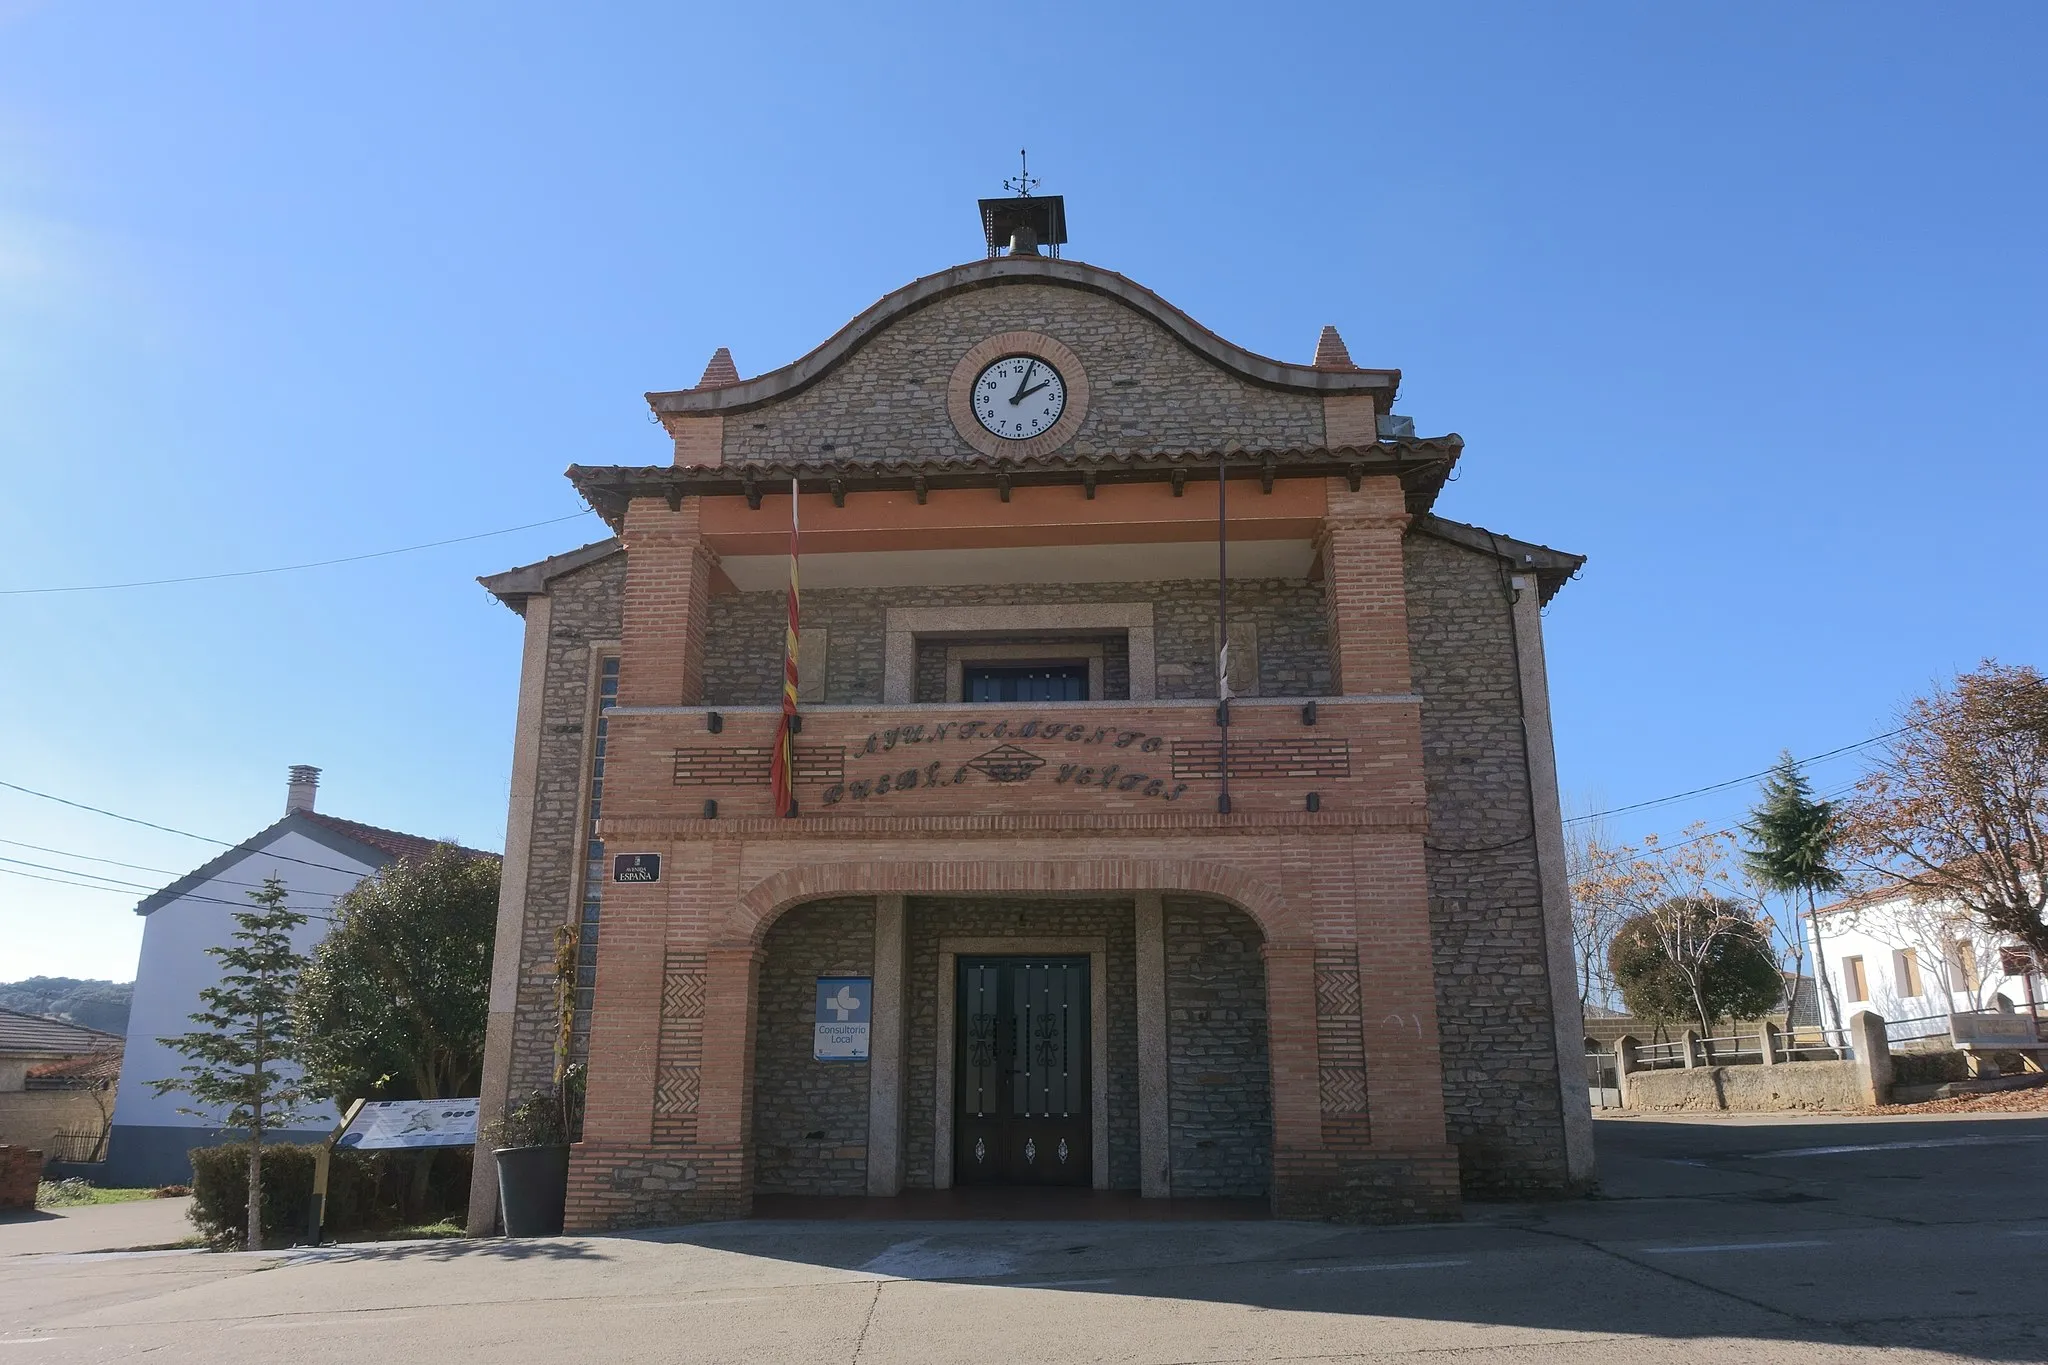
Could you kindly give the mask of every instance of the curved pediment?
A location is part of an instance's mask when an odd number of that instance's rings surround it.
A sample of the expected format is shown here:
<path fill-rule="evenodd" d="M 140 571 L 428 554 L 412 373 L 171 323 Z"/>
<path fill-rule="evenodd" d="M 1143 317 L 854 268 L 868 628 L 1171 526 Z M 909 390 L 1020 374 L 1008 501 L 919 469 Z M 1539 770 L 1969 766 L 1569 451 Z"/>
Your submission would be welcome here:
<path fill-rule="evenodd" d="M 1154 321 L 1191 350 L 1249 383 L 1304 395 L 1342 395 L 1385 392 L 1388 402 L 1399 385 L 1401 371 L 1384 369 L 1331 370 L 1292 364 L 1254 353 L 1225 340 L 1152 291 L 1118 273 L 1081 262 L 1037 257 L 1002 257 L 958 266 L 921 278 L 882 298 L 818 347 L 791 364 L 750 379 L 709 388 L 649 392 L 646 397 L 656 414 L 736 414 L 793 394 L 822 379 L 867 342 L 900 319 L 938 301 L 963 292 L 1023 282 L 1039 283 L 1094 293 L 1117 300 Z"/>
<path fill-rule="evenodd" d="M 1316 447 L 1327 444 L 1326 405 L 1339 402 L 1367 415 L 1365 428 L 1349 428 L 1346 443 L 1371 439 L 1370 414 L 1389 410 L 1400 372 L 1339 365 L 1295 365 L 1262 356 L 1228 342 L 1152 292 L 1114 272 L 1078 262 L 1031 257 L 1005 257 L 964 265 L 920 279 L 880 300 L 808 355 L 766 375 L 647 395 L 654 412 L 677 438 L 678 463 L 818 458 L 937 457 L 1019 453 L 967 421 L 964 394 L 976 356 L 1009 338 L 1037 338 L 1027 350 L 1059 355 L 1072 403 L 1064 420 L 1021 453 L 1250 448 Z"/>

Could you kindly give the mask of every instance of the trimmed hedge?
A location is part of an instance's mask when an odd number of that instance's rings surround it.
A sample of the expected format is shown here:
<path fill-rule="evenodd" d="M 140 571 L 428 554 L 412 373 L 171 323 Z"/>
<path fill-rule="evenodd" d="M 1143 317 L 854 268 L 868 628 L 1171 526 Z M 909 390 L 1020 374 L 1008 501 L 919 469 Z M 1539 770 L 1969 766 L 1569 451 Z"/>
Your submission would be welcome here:
<path fill-rule="evenodd" d="M 330 1240 L 466 1215 L 472 1159 L 470 1148 L 445 1148 L 422 1152 L 385 1152 L 335 1151 L 331 1161 L 323 1235 Z M 189 1153 L 194 1167 L 192 1221 L 211 1245 L 221 1249 L 240 1249 L 245 1241 L 248 1191 L 247 1142 L 195 1149 Z M 265 1246 L 301 1244 L 306 1237 L 318 1145 L 266 1143 L 263 1150 L 262 1219 Z M 420 1161 L 430 1161 L 426 1197 L 418 1208 L 406 1208 Z"/>

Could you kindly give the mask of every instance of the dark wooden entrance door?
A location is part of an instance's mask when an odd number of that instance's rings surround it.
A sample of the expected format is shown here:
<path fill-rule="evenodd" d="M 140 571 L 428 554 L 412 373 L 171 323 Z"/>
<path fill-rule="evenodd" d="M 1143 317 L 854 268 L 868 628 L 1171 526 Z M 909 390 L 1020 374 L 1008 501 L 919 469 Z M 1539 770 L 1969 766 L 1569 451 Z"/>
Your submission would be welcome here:
<path fill-rule="evenodd" d="M 959 958 L 956 1017 L 956 1099 L 954 1177 L 956 1184 L 1091 1185 L 1089 959 L 1085 957 L 1017 957 Z"/>

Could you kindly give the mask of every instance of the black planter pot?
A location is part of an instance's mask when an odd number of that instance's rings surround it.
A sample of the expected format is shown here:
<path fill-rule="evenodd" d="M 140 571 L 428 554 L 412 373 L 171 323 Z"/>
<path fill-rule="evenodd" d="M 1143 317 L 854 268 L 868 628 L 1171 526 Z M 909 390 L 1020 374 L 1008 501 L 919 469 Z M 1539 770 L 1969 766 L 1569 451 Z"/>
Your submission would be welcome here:
<path fill-rule="evenodd" d="M 498 1149 L 494 1151 L 505 1235 L 518 1237 L 559 1235 L 563 1229 L 570 1150 L 566 1144 Z"/>

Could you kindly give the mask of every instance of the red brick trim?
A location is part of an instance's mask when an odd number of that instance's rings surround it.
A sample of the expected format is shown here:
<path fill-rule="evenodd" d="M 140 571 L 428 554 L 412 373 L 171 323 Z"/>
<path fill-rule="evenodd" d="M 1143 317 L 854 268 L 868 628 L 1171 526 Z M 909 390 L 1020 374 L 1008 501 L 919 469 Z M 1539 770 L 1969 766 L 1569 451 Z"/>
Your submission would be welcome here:
<path fill-rule="evenodd" d="M 753 746 L 745 747 L 680 747 L 674 750 L 673 783 L 678 786 L 700 785 L 765 786 L 770 782 L 773 753 L 772 747 Z M 834 782 L 843 779 L 845 751 L 842 746 L 795 746 L 795 781 L 811 784 Z"/>
<path fill-rule="evenodd" d="M 1198 811 L 1171 814 L 1058 812 L 968 816 L 809 816 L 783 820 L 762 816 L 723 817 L 714 823 L 691 817 L 643 816 L 607 817 L 600 822 L 600 835 L 607 840 L 654 841 L 685 839 L 840 838 L 872 835 L 922 839 L 1008 837 L 1067 832 L 1150 832 L 1251 837 L 1279 834 L 1353 835 L 1361 831 L 1424 832 L 1428 816 L 1418 803 L 1403 803 L 1344 811 L 1303 812 L 1267 811 L 1225 816 Z"/>
<path fill-rule="evenodd" d="M 1346 739 L 1296 738 L 1234 741 L 1230 747 L 1230 770 L 1233 776 L 1293 778 L 1322 777 L 1341 778 L 1350 776 L 1350 744 Z M 1173 776 L 1177 780 L 1215 780 L 1221 776 L 1221 741 L 1174 741 L 1172 745 Z"/>
<path fill-rule="evenodd" d="M 769 927 L 785 911 L 804 901 L 848 895 L 905 894 L 1052 894 L 1078 892 L 1171 891 L 1205 895 L 1229 902 L 1253 917 L 1269 940 L 1289 928 L 1290 914 L 1278 889 L 1223 864 L 1189 859 L 1121 859 L 1078 861 L 925 861 L 885 858 L 876 860 L 812 864 L 775 873 L 745 892 L 713 941 L 731 947 L 759 945 Z"/>

